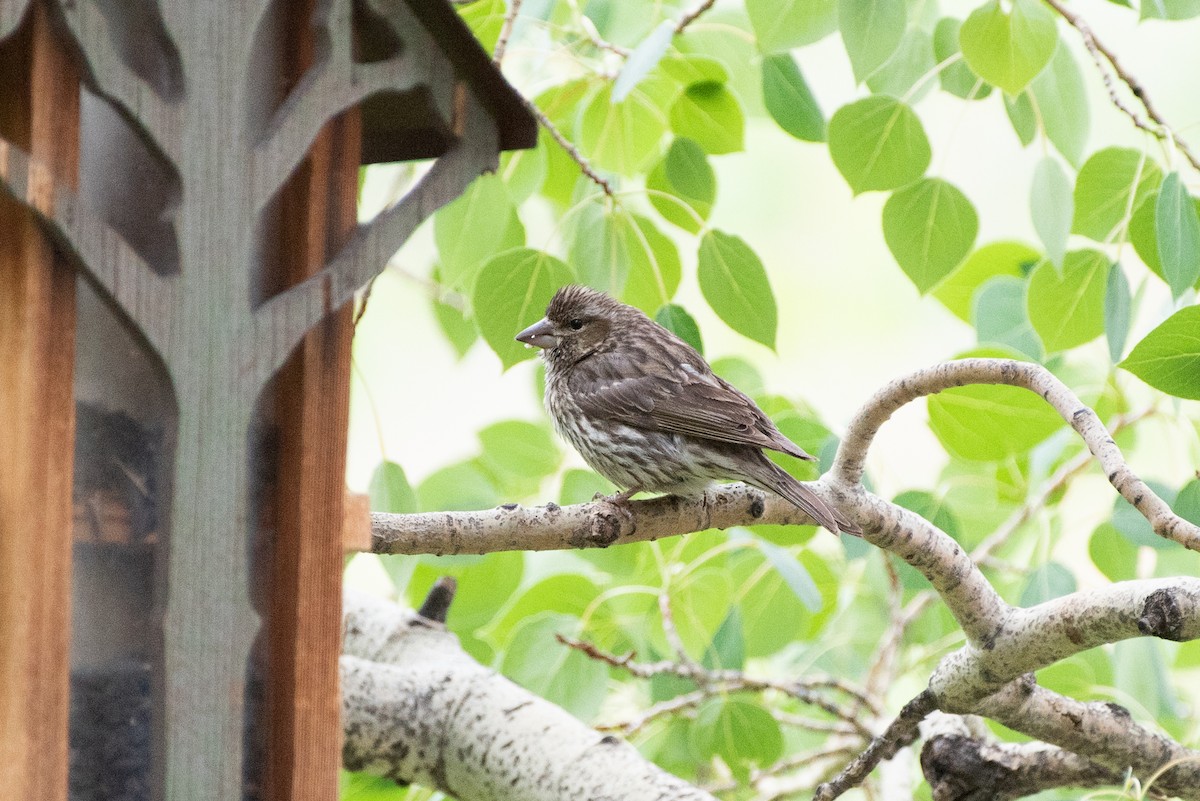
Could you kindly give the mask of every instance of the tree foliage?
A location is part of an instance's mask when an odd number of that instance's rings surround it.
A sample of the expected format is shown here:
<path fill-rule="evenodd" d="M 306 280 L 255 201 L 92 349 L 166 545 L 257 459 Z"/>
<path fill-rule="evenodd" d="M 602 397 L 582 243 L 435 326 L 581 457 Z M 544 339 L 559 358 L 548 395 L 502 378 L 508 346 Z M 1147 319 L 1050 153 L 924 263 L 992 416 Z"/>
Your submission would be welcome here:
<path fill-rule="evenodd" d="M 1108 60 L 1084 21 L 1089 6 L 1032 0 L 990 0 L 955 15 L 918 0 L 747 0 L 742 4 L 595 0 L 569 3 L 476 0 L 459 8 L 485 47 L 506 41 L 505 69 L 541 110 L 545 123 L 537 149 L 505 155 L 498 170 L 434 216 L 437 263 L 423 266 L 440 330 L 460 354 L 473 347 L 494 350 L 497 371 L 532 357 L 511 335 L 538 319 L 555 287 L 575 280 L 603 289 L 638 307 L 701 349 L 709 334 L 696 321 L 715 318 L 748 341 L 776 348 L 781 314 L 794 303 L 774 290 L 772 277 L 797 265 L 764 263 L 751 240 L 709 223 L 722 190 L 714 164 L 746 147 L 748 125 L 775 124 L 802 148 L 821 148 L 854 195 L 880 194 L 880 228 L 896 270 L 975 332 L 976 348 L 942 357 L 998 356 L 1042 363 L 1093 407 L 1125 448 L 1174 440 L 1170 463 L 1200 463 L 1200 411 L 1182 399 L 1200 400 L 1200 233 L 1199 164 L 1154 107 L 1138 102 L 1154 92 Z M 592 722 L 612 725 L 666 769 L 737 799 L 764 793 L 799 772 L 801 797 L 848 759 L 860 725 L 918 693 L 939 656 L 962 641 L 962 633 L 917 571 L 856 540 L 837 541 L 810 528 L 756 526 L 577 554 L 383 558 L 397 591 L 416 605 L 439 575 L 455 575 L 461 589 L 449 621 L 471 655 Z M 1009 386 L 970 386 L 938 394 L 928 401 L 928 427 L 943 453 L 938 481 L 900 491 L 892 500 L 936 524 L 976 557 L 1005 600 L 1028 607 L 1090 585 L 1136 577 L 1197 575 L 1200 557 L 1156 536 L 1135 509 L 1096 493 L 1085 446 L 1040 398 Z M 613 488 L 575 465 L 542 419 L 499 423 L 479 432 L 478 454 L 408 485 L 402 452 L 381 464 L 372 482 L 373 507 L 381 512 L 483 508 L 510 501 L 576 503 Z M 1200 644 L 1135 641 L 1089 651 L 1039 672 L 1038 683 L 1082 700 L 1121 701 L 1141 719 L 1194 746 Z M 1028 186 L 1014 186 L 1005 203 L 1026 208 L 1038 241 L 1028 242 L 981 216 L 968 191 L 973 162 L 938 159 L 946 117 L 923 112 L 933 97 L 1007 128 L 1042 155 Z M 666 670 L 644 679 L 560 645 L 554 635 L 585 640 L 604 651 L 776 678 L 834 677 L 811 698 L 775 690 L 706 692 L 696 675 Z M 843 420 L 822 420 L 803 399 L 777 396 L 752 360 L 727 356 L 713 367 L 756 399 L 788 436 L 829 464 Z M 811 45 L 839 34 L 857 90 L 838 108 L 821 108 L 823 63 L 808 57 Z M 1151 484 L 1187 520 L 1200 523 L 1200 480 L 1176 471 Z M 1200 14 L 1194 0 L 1143 0 L 1125 19 L 1186 20 Z M 385 788 L 354 775 L 345 798 L 422 798 L 425 790 Z M 1103 128 L 1091 122 L 1111 110 L 1093 55 L 1127 114 Z M 1102 509 L 1063 505 L 1075 488 L 1101 498 Z M 803 480 L 816 477 L 811 465 L 780 461 Z M 529 223 L 549 217 L 551 235 L 531 237 Z"/>

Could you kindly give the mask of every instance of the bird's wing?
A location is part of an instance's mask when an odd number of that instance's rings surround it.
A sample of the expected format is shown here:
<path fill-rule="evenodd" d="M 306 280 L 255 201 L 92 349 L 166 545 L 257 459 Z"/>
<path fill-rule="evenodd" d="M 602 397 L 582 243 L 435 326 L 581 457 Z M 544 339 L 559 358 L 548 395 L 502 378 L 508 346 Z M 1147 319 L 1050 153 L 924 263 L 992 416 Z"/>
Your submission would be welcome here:
<path fill-rule="evenodd" d="M 665 367 L 654 364 L 650 372 L 622 376 L 615 371 L 584 369 L 578 364 L 572 389 L 574 398 L 584 415 L 595 418 L 613 420 L 636 428 L 675 433 L 724 442 L 768 448 L 809 460 L 814 458 L 779 432 L 775 425 L 746 395 L 715 375 L 702 363 Z"/>

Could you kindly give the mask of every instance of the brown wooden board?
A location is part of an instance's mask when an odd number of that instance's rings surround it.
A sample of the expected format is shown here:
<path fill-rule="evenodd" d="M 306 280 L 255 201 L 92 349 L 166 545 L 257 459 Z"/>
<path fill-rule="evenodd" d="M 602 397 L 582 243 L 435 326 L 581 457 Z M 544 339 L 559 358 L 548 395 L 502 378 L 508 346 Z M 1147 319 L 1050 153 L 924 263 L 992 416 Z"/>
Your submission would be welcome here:
<path fill-rule="evenodd" d="M 74 268 L 57 253 L 32 213 L 11 199 L 0 195 L 0 362 L 5 376 L 0 382 L 0 565 L 0 756 L 6 797 L 65 801 L 67 792 L 67 748 L 68 662 L 72 511 L 71 490 L 74 407 L 72 393 L 75 278 Z M 62 184 L 74 186 L 77 166 L 78 76 L 60 39 L 54 35 L 44 5 L 35 2 L 17 33 L 0 45 L 0 135 L 28 150 Z M 46 181 L 38 191 L 47 195 L 53 187 Z"/>

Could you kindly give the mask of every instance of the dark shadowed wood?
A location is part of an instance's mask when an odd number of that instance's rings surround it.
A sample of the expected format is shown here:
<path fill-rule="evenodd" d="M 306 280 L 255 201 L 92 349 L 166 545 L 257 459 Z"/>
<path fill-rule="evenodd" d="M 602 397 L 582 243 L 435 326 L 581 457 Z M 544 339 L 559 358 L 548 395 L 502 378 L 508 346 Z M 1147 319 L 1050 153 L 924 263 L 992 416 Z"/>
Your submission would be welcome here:
<path fill-rule="evenodd" d="M 12 199 L 0 195 L 0 361 L 4 374 L 0 384 L 0 575 L 0 760 L 5 797 L 65 801 L 67 790 L 67 742 L 69 611 L 71 562 L 73 435 L 74 269 L 59 256 L 31 213 Z M 0 45 L 0 135 L 24 148 L 52 171 L 55 180 L 72 187 L 77 174 L 78 76 L 59 38 L 54 35 L 43 4 L 33 6 L 20 31 Z M 54 187 L 44 182 L 34 191 L 49 194 Z M 6 19 L 0 15 L 0 35 Z"/>

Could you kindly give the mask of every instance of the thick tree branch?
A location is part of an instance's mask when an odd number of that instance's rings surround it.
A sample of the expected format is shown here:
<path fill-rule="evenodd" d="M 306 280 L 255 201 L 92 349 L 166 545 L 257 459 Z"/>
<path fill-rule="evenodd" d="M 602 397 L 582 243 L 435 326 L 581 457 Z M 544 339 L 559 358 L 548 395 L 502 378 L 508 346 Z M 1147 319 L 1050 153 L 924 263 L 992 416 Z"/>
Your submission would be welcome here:
<path fill-rule="evenodd" d="M 992 638 L 979 644 L 969 644 L 943 659 L 931 678 L 930 686 L 937 694 L 942 710 L 968 712 L 975 703 L 1015 678 L 1097 646 L 1145 635 L 1179 642 L 1200 638 L 1200 578 L 1179 577 L 1121 582 L 1090 591 L 1073 593 L 1027 609 L 1014 608 Z"/>
<path fill-rule="evenodd" d="M 344 654 L 341 661 L 343 693 L 344 758 L 345 766 L 406 782 L 416 781 L 458 797 L 490 801 L 558 801 L 566 798 L 644 801 L 667 798 L 682 801 L 714 801 L 712 796 L 659 769 L 619 738 L 598 733 L 562 710 L 474 661 L 442 625 L 370 597 L 348 591 L 344 602 Z"/>
<path fill-rule="evenodd" d="M 89 209 L 71 189 L 55 180 L 51 171 L 5 140 L 0 138 L 0 189 L 30 209 L 45 225 L 56 242 L 73 256 L 83 273 L 125 316 L 134 321 L 160 355 L 166 352 L 170 315 L 166 312 L 174 304 L 175 286 L 173 279 L 156 274 L 125 241 L 122 237 Z"/>
<path fill-rule="evenodd" d="M 1114 703 L 1086 703 L 1065 697 L 1036 685 L 1031 677 L 1006 684 L 1003 689 L 977 704 L 973 711 L 1030 736 L 1084 756 L 1097 763 L 1118 771 L 1130 769 L 1143 783 L 1166 765 L 1176 763 L 1156 779 L 1155 786 L 1165 792 L 1189 799 L 1200 799 L 1200 752 L 1185 748 L 1169 738 L 1134 722 L 1126 709 Z"/>
<path fill-rule="evenodd" d="M 831 472 L 836 480 L 849 485 L 860 483 L 868 448 L 879 428 L 900 407 L 918 398 L 969 384 L 1004 384 L 1023 388 L 1042 396 L 1081 437 L 1098 460 L 1109 481 L 1119 493 L 1149 521 L 1157 534 L 1193 550 L 1200 550 L 1200 527 L 1181 518 L 1128 467 L 1119 448 L 1095 413 L 1055 376 L 1039 364 L 999 359 L 964 359 L 920 370 L 891 382 L 866 403 L 854 417 L 840 446 Z"/>
<path fill-rule="evenodd" d="M 921 752 L 922 771 L 932 790 L 934 801 L 971 801 L 984 798 L 1005 801 L 1060 787 L 1090 787 L 1121 785 L 1125 773 L 1105 767 L 1069 751 L 1039 743 L 999 743 L 956 734 L 943 734 L 926 740 Z"/>

